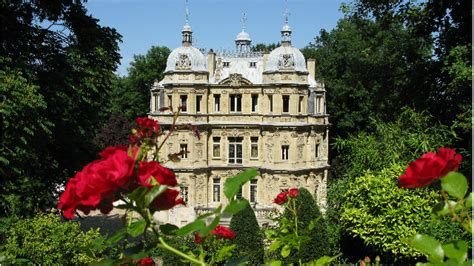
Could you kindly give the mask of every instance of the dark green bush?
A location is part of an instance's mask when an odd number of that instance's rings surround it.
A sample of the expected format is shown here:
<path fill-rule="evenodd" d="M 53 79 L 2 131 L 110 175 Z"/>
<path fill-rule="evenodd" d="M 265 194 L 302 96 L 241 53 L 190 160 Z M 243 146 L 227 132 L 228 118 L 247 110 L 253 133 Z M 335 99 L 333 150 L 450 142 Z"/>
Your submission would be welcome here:
<path fill-rule="evenodd" d="M 241 211 L 236 214 L 232 217 L 230 225 L 230 229 L 237 235 L 232 244 L 236 244 L 235 253 L 234 253 L 236 257 L 247 257 L 250 265 L 258 265 L 263 264 L 264 258 L 263 235 L 261 231 L 254 212 L 250 205 L 249 204 Z"/>
<path fill-rule="evenodd" d="M 91 230 L 86 233 L 82 232 L 77 222 L 65 222 L 57 215 L 51 214 L 39 214 L 32 218 L 20 219 L 10 225 L 12 226 L 5 232 L 5 242 L 3 254 L 4 258 L 8 263 L 17 264 L 29 263 L 45 265 L 62 264 L 85 264 L 97 261 L 101 259 L 93 249 L 92 246 L 93 240 L 101 236 L 97 230 Z"/>
<path fill-rule="evenodd" d="M 304 188 L 299 188 L 299 193 L 296 199 L 298 210 L 298 227 L 299 235 L 304 236 L 308 236 L 309 240 L 303 243 L 299 253 L 294 252 L 288 257 L 283 260 L 286 264 L 292 263 L 297 264 L 300 257 L 303 262 L 307 262 L 314 261 L 323 256 L 328 255 L 329 250 L 327 240 L 327 224 L 310 192 Z M 309 226 L 312 221 L 315 221 L 315 227 L 311 230 Z M 287 211 L 283 214 L 288 218 L 292 215 Z"/>

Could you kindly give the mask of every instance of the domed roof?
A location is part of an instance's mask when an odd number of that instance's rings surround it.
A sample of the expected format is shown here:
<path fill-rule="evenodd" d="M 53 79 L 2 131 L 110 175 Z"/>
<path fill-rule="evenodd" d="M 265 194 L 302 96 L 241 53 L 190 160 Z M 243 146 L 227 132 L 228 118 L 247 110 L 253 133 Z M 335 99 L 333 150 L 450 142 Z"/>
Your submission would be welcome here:
<path fill-rule="evenodd" d="M 290 45 L 283 45 L 273 50 L 269 55 L 265 70 L 266 71 L 296 71 L 307 72 L 306 64 L 305 59 L 303 55 L 300 50 Z"/>
<path fill-rule="evenodd" d="M 250 35 L 246 32 L 243 29 L 237 36 L 235 40 L 236 41 L 251 41 Z"/>
<path fill-rule="evenodd" d="M 290 26 L 286 23 L 285 23 L 281 30 L 282 32 L 286 31 L 289 32 L 287 31 L 291 32 L 292 30 Z"/>
<path fill-rule="evenodd" d="M 187 23 L 183 26 L 182 32 L 189 31 L 187 32 L 192 32 L 192 30 L 191 26 Z"/>
<path fill-rule="evenodd" d="M 182 46 L 173 50 L 168 57 L 165 72 L 172 71 L 207 71 L 207 61 L 205 57 L 197 48 L 190 46 Z"/>

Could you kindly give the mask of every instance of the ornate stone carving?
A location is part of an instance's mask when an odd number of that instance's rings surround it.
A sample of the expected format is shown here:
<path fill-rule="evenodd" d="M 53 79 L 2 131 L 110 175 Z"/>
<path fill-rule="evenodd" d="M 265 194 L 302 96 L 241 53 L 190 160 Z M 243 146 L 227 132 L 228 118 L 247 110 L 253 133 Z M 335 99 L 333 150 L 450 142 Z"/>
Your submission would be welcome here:
<path fill-rule="evenodd" d="M 278 64 L 279 71 L 280 70 L 294 70 L 295 64 L 293 54 L 281 54 L 280 57 Z"/>
<path fill-rule="evenodd" d="M 179 53 L 181 54 L 178 54 L 178 59 L 176 62 L 175 70 L 190 70 L 192 64 L 190 59 L 188 55 L 183 53 Z"/>

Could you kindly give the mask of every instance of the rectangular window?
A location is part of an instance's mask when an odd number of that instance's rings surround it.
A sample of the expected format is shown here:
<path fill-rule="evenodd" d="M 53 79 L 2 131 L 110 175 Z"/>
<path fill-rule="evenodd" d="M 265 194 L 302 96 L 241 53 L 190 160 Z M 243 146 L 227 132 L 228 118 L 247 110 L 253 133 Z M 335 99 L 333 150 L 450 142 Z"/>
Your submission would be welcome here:
<path fill-rule="evenodd" d="M 284 95 L 282 96 L 283 104 L 283 111 L 284 113 L 288 113 L 289 112 L 290 104 L 290 96 L 288 95 Z"/>
<path fill-rule="evenodd" d="M 269 103 L 269 112 L 272 113 L 273 111 L 273 95 L 268 95 Z"/>
<path fill-rule="evenodd" d="M 289 145 L 282 145 L 281 148 L 281 157 L 283 161 L 287 161 L 289 158 Z"/>
<path fill-rule="evenodd" d="M 172 107 L 172 95 L 168 95 L 168 107 Z"/>
<path fill-rule="evenodd" d="M 195 104 L 196 108 L 196 113 L 200 113 L 201 111 L 201 107 L 202 95 L 196 95 L 196 100 Z"/>
<path fill-rule="evenodd" d="M 251 137 L 250 155 L 250 158 L 254 159 L 258 159 L 258 137 Z"/>
<path fill-rule="evenodd" d="M 220 94 L 214 94 L 214 112 L 220 112 Z"/>
<path fill-rule="evenodd" d="M 231 94 L 229 98 L 230 98 L 230 112 L 241 112 L 242 104 L 242 95 L 240 94 Z"/>
<path fill-rule="evenodd" d="M 188 201 L 188 187 L 186 186 L 181 186 L 180 189 L 181 198 L 187 203 Z"/>
<path fill-rule="evenodd" d="M 160 109 L 159 96 L 158 94 L 154 94 L 153 97 L 153 101 L 154 107 L 153 109 L 154 111 L 158 111 Z"/>
<path fill-rule="evenodd" d="M 252 108 L 251 111 L 254 112 L 258 112 L 258 94 L 252 94 L 251 96 L 252 106 L 251 104 Z"/>
<path fill-rule="evenodd" d="M 181 158 L 184 159 L 188 158 L 188 155 L 187 144 L 180 144 L 180 146 Z"/>
<path fill-rule="evenodd" d="M 230 67 L 230 62 L 226 61 L 228 62 L 223 62 L 223 67 Z"/>
<path fill-rule="evenodd" d="M 251 67 L 249 68 L 256 68 L 256 62 L 250 62 L 249 66 Z"/>
<path fill-rule="evenodd" d="M 318 158 L 319 156 L 319 144 L 318 142 L 315 146 L 315 158 Z"/>
<path fill-rule="evenodd" d="M 221 186 L 220 182 L 220 178 L 214 178 L 213 181 L 213 202 L 220 202 L 220 186 Z"/>
<path fill-rule="evenodd" d="M 180 105 L 182 109 L 181 109 L 183 113 L 186 112 L 187 112 L 187 97 L 188 99 L 187 95 L 180 95 Z"/>
<path fill-rule="evenodd" d="M 229 142 L 229 158 L 228 160 L 229 164 L 242 164 L 242 142 L 243 138 L 241 137 L 230 137 L 228 138 Z"/>
<path fill-rule="evenodd" d="M 315 114 L 320 114 L 324 113 L 322 111 L 322 96 L 316 96 L 315 101 Z"/>
<path fill-rule="evenodd" d="M 220 144 L 221 138 L 219 137 L 213 137 L 213 150 L 212 148 L 213 154 L 212 153 L 213 157 L 214 158 L 220 158 Z"/>
<path fill-rule="evenodd" d="M 256 179 L 252 179 L 250 183 L 250 202 L 257 202 L 257 184 L 258 180 Z"/>
<path fill-rule="evenodd" d="M 304 96 L 299 96 L 298 112 L 301 113 L 302 113 L 303 107 Z"/>

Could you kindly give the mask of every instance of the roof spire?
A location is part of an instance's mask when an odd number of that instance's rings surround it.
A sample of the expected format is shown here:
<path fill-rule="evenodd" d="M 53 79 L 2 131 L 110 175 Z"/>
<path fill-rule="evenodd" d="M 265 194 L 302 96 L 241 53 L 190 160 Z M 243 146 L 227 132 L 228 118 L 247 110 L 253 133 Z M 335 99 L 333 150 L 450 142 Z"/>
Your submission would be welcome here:
<path fill-rule="evenodd" d="M 288 2 L 289 1 L 285 0 L 285 10 L 283 14 L 285 19 L 285 23 L 287 26 L 288 22 L 289 15 L 291 15 L 288 9 Z"/>
<path fill-rule="evenodd" d="M 242 11 L 242 16 L 241 20 L 242 26 L 242 31 L 245 31 L 246 23 L 247 19 L 245 11 L 243 13 Z"/>
<path fill-rule="evenodd" d="M 185 0 L 185 23 L 188 24 L 189 24 L 189 18 L 190 14 L 188 6 L 188 0 Z"/>
<path fill-rule="evenodd" d="M 281 44 L 285 46 L 290 45 L 291 45 L 291 32 L 292 32 L 291 28 L 288 24 L 288 18 L 290 14 L 290 13 L 288 10 L 288 4 L 287 0 L 285 0 L 285 10 L 283 14 L 285 19 L 285 23 L 281 31 Z"/>

